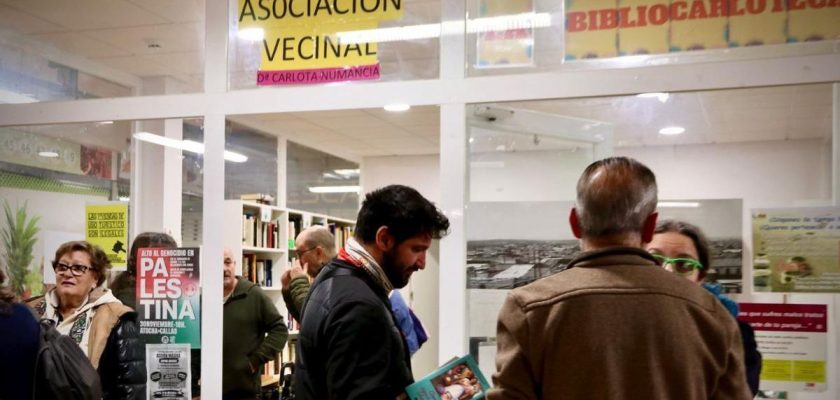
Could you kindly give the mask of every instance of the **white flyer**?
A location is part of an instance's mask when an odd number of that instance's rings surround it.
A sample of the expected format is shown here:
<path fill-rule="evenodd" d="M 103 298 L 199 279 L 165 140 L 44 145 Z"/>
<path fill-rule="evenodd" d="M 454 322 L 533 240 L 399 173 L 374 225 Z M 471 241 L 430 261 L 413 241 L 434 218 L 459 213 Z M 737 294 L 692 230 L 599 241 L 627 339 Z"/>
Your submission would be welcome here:
<path fill-rule="evenodd" d="M 165 400 L 191 400 L 190 348 L 190 344 L 146 344 L 147 385 L 147 398 Z"/>

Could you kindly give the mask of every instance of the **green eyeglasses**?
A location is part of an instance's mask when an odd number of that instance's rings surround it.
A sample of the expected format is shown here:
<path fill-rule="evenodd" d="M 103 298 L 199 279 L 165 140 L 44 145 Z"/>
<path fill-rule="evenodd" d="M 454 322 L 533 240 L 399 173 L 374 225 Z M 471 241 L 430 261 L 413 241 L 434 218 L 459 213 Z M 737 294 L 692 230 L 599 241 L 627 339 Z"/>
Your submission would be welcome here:
<path fill-rule="evenodd" d="M 704 268 L 702 264 L 697 260 L 690 258 L 669 258 L 659 254 L 651 254 L 657 261 L 657 263 L 661 268 L 668 264 L 672 265 L 674 272 L 681 274 L 690 274 L 694 269 L 700 270 Z"/>

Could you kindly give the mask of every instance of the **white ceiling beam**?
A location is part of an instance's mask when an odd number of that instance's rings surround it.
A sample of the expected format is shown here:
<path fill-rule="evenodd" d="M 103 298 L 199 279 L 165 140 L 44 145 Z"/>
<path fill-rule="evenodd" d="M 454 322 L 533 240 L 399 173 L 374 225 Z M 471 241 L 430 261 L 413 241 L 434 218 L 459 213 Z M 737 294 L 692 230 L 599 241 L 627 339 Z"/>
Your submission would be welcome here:
<path fill-rule="evenodd" d="M 597 70 L 566 71 L 470 78 L 462 80 L 426 80 L 268 89 L 252 89 L 218 93 L 100 99 L 6 105 L 0 105 L 0 126 L 29 125 L 127 119 L 131 120 L 188 117 L 219 113 L 229 115 L 376 108 L 389 104 L 430 105 L 531 100 L 623 95 L 654 91 L 672 92 L 830 82 L 840 81 L 840 53 L 808 56 L 695 64 Z"/>

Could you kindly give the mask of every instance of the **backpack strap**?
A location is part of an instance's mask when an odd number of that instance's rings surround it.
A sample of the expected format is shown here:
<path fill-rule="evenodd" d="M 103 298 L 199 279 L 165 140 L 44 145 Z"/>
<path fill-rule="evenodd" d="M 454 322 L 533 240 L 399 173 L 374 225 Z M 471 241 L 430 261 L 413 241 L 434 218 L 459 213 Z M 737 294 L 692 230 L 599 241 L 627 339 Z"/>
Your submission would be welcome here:
<path fill-rule="evenodd" d="M 126 313 L 134 310 L 120 303 L 115 302 L 101 305 L 96 308 L 96 313 L 93 318 L 91 324 L 88 342 L 88 356 L 94 369 L 98 369 L 99 362 L 105 348 L 109 336 L 112 330 L 118 323 L 121 316 Z"/>

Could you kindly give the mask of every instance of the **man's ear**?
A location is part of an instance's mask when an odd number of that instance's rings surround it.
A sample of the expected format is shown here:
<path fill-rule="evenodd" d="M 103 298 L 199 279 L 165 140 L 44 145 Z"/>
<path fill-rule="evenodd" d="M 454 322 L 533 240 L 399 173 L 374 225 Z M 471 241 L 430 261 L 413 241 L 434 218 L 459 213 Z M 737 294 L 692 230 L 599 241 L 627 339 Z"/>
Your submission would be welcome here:
<path fill-rule="evenodd" d="M 643 227 L 642 236 L 642 244 L 651 243 L 655 231 L 658 218 L 658 213 L 653 211 L 646 219 Z"/>
<path fill-rule="evenodd" d="M 390 232 L 387 226 L 382 226 L 376 231 L 375 241 L 377 249 L 383 252 L 391 250 L 394 244 L 395 240 L 393 236 Z"/>
<path fill-rule="evenodd" d="M 569 222 L 573 233 L 576 238 L 581 239 L 581 232 L 582 232 L 578 218 L 576 208 L 572 207 L 569 217 Z"/>

